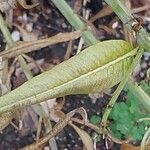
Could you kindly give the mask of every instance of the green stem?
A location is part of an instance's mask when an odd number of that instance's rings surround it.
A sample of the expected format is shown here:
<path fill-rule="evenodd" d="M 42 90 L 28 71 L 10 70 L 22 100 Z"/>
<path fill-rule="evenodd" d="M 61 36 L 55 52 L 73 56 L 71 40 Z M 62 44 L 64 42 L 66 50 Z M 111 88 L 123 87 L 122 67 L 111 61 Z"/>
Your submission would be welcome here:
<path fill-rule="evenodd" d="M 33 76 L 32 72 L 30 71 L 27 64 L 26 63 L 25 58 L 24 60 L 23 56 L 19 55 L 18 58 L 18 60 L 22 69 L 24 72 L 27 79 L 28 80 L 30 80 Z"/>
<path fill-rule="evenodd" d="M 109 103 L 108 104 L 106 109 L 103 115 L 102 121 L 101 122 L 101 126 L 104 127 L 104 131 L 107 126 L 107 120 L 112 109 L 117 99 L 125 85 L 129 78 L 133 70 L 137 64 L 139 62 L 142 55 L 144 51 L 143 49 L 139 49 L 137 54 L 128 70 L 124 76 L 122 80 L 116 90 L 113 94 L 113 95 Z"/>
<path fill-rule="evenodd" d="M 150 118 L 141 118 L 137 120 L 137 122 L 150 121 Z"/>
<path fill-rule="evenodd" d="M 5 21 L 4 21 L 2 16 L 0 12 L 0 28 L 4 37 L 7 42 L 8 46 L 12 45 L 13 43 L 13 41 L 9 32 L 8 28 L 6 26 Z M 5 84 L 7 79 L 7 76 L 6 76 L 8 73 L 8 60 L 5 60 L 4 63 L 4 67 L 2 75 L 2 83 Z"/>
<path fill-rule="evenodd" d="M 2 16 L 0 12 L 0 28 L 8 45 L 9 46 L 13 44 L 14 43 L 10 33 Z M 32 78 L 32 74 L 27 65 L 23 57 L 20 55 L 18 58 L 18 60 L 25 74 L 26 76 L 27 74 L 27 80 L 28 78 Z M 29 76 L 30 74 L 30 77 Z"/>
<path fill-rule="evenodd" d="M 141 143 L 141 150 L 145 150 L 145 146 L 147 138 L 150 136 L 150 128 L 148 128 L 148 129 L 144 135 L 144 136 Z"/>
<path fill-rule="evenodd" d="M 132 31 L 132 23 L 136 20 L 132 19 L 134 18 L 131 14 L 131 13 L 123 4 L 120 0 L 105 0 L 106 3 L 111 6 L 113 10 L 124 24 L 125 24 L 130 31 Z M 142 28 L 142 30 L 141 28 L 137 34 L 137 41 L 139 46 L 144 48 L 145 50 L 150 52 L 150 38 L 146 31 Z"/>
<path fill-rule="evenodd" d="M 88 45 L 92 45 L 98 42 L 99 42 L 88 29 L 88 28 L 79 18 L 73 11 L 70 7 L 66 2 L 65 0 L 51 0 L 63 15 L 72 26 L 77 30 L 83 30 L 83 34 L 82 36 L 84 40 Z"/>
<path fill-rule="evenodd" d="M 4 37 L 7 42 L 8 45 L 12 45 L 13 44 L 13 40 L 12 39 L 9 31 L 7 27 L 6 28 L 6 24 L 0 12 L 0 28 L 2 32 Z"/>
<path fill-rule="evenodd" d="M 131 91 L 134 96 L 138 99 L 138 101 L 140 104 L 141 105 L 145 108 L 143 109 L 146 109 L 147 112 L 150 113 L 150 98 L 146 92 L 139 86 L 137 85 L 139 84 L 136 84 L 131 81 L 129 82 L 128 80 L 127 85 L 127 89 Z"/>

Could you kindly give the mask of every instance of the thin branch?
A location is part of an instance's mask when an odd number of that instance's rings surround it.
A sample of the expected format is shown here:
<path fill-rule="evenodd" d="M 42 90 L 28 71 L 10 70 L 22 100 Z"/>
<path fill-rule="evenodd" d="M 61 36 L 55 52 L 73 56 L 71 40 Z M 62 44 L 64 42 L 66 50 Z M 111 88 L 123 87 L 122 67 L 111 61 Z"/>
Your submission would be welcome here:
<path fill-rule="evenodd" d="M 73 11 L 70 7 L 65 0 L 51 0 L 60 11 L 71 25 L 77 30 L 84 30 L 83 35 L 84 36 L 82 36 L 86 43 L 90 45 L 92 45 L 98 42 L 99 42 L 93 35 L 89 30 L 88 28 L 79 18 Z"/>
<path fill-rule="evenodd" d="M 111 6 L 113 10 L 124 24 L 126 25 L 130 32 L 131 30 L 132 32 L 132 26 L 133 22 L 135 22 L 134 18 L 131 13 L 123 4 L 120 0 L 105 0 L 106 3 Z M 146 31 L 142 28 L 141 28 L 138 33 L 137 36 L 137 41 L 139 46 L 144 48 L 146 50 L 144 51 L 149 51 L 150 53 L 150 38 Z"/>

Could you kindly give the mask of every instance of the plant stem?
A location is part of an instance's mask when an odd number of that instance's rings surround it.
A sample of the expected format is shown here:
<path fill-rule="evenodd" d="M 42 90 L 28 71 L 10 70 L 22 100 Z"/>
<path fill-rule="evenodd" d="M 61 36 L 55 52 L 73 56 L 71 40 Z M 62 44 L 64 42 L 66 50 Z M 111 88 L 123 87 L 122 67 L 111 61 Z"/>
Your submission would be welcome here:
<path fill-rule="evenodd" d="M 30 80 L 33 76 L 32 72 L 30 71 L 27 64 L 26 63 L 25 59 L 20 55 L 18 56 L 18 60 L 23 71 L 24 72 L 27 79 Z"/>
<path fill-rule="evenodd" d="M 9 46 L 13 44 L 13 42 L 12 38 L 9 37 L 11 36 L 8 29 L 6 28 L 5 21 L 4 21 L 2 16 L 0 12 L 0 28 L 4 37 L 7 42 L 7 43 Z M 8 69 L 8 60 L 3 61 L 4 63 L 4 67 L 2 75 L 2 79 L 1 77 L 2 80 L 2 83 L 5 84 L 7 79 Z"/>
<path fill-rule="evenodd" d="M 88 29 L 88 28 L 79 18 L 73 11 L 70 7 L 66 2 L 65 0 L 51 0 L 59 10 L 64 16 L 71 25 L 77 30 L 83 30 L 83 34 L 82 36 L 84 40 L 88 45 L 92 45 L 98 42 L 99 42 Z"/>
<path fill-rule="evenodd" d="M 132 26 L 133 22 L 135 22 L 134 18 L 131 14 L 131 13 L 123 4 L 120 0 L 105 0 L 106 3 L 111 6 L 113 10 L 124 24 L 126 25 L 129 30 L 133 32 L 132 30 Z M 139 46 L 145 49 L 145 51 L 149 51 L 150 53 L 150 38 L 146 31 L 143 28 L 139 30 L 137 34 L 137 42 Z"/>
<path fill-rule="evenodd" d="M 150 135 L 150 128 L 148 128 L 148 129 L 144 135 L 144 136 L 141 143 L 141 150 L 145 150 L 146 145 L 146 141 L 147 139 Z"/>
<path fill-rule="evenodd" d="M 137 64 L 139 62 L 142 55 L 144 51 L 144 49 L 139 49 L 137 54 L 128 70 L 127 71 L 119 85 L 113 94 L 113 95 L 109 103 L 108 104 L 106 109 L 103 115 L 103 117 L 101 123 L 102 129 L 104 129 L 104 131 L 105 131 L 105 130 L 107 126 L 107 120 L 112 109 L 117 99 L 125 85 L 131 74 L 133 70 Z M 102 132 L 104 133 L 106 133 L 104 132 Z"/>
<path fill-rule="evenodd" d="M 8 45 L 9 46 L 13 44 L 14 43 L 10 33 L 8 29 L 2 16 L 0 12 L 0 28 Z M 27 79 L 28 78 L 32 78 L 32 73 L 31 72 L 28 68 L 27 64 L 25 62 L 24 58 L 20 55 L 19 57 L 18 55 L 18 60 L 21 66 L 22 67 L 27 69 L 25 70 L 23 70 L 25 74 L 26 76 L 27 74 Z M 28 76 L 29 74 L 31 77 Z"/>
<path fill-rule="evenodd" d="M 13 40 L 12 39 L 9 31 L 7 27 L 6 28 L 6 24 L 0 12 L 0 28 L 2 32 L 4 37 L 7 42 L 8 45 L 12 45 L 13 44 Z"/>
<path fill-rule="evenodd" d="M 129 82 L 128 80 L 127 84 L 127 86 L 128 84 L 127 89 L 131 91 L 134 96 L 138 99 L 138 101 L 140 104 L 141 105 L 145 108 L 148 113 L 150 113 L 150 98 L 148 94 L 139 86 L 137 85 L 139 84 L 134 83 L 131 81 Z"/>

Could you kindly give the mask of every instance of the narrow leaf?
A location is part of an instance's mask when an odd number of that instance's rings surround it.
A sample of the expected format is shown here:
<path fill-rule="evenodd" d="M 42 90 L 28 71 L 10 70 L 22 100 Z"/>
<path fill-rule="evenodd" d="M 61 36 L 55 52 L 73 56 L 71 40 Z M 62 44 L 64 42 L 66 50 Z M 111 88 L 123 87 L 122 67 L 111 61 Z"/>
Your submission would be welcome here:
<path fill-rule="evenodd" d="M 12 120 L 14 116 L 14 113 L 12 112 L 7 112 L 0 115 L 0 133 L 8 124 L 9 126 L 9 124 Z"/>
<path fill-rule="evenodd" d="M 131 50 L 133 49 L 127 42 L 120 40 L 111 40 L 96 44 L 87 48 L 79 54 L 64 62 L 56 66 L 52 69 L 35 77 L 28 81 L 18 88 L 7 94 L 1 97 L 0 98 L 0 113 L 25 106 L 34 104 L 39 103 L 43 101 L 57 97 L 74 94 L 84 94 L 94 92 L 99 92 L 109 88 L 119 83 L 129 67 L 132 61 L 134 56 L 137 52 L 136 50 Z"/>
<path fill-rule="evenodd" d="M 76 130 L 76 131 L 80 137 L 84 145 L 87 150 L 94 150 L 93 146 L 93 142 L 91 138 L 88 134 L 86 134 L 88 133 L 83 130 L 79 128 L 75 125 L 72 123 L 69 124 Z"/>

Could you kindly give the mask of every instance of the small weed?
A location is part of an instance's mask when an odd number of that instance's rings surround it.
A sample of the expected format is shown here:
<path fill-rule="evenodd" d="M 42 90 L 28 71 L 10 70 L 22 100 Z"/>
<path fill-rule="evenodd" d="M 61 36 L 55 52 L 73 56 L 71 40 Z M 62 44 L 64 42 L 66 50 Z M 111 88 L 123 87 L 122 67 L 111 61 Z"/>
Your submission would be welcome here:
<path fill-rule="evenodd" d="M 120 139 L 124 139 L 129 138 L 133 140 L 142 140 L 142 138 L 149 123 L 148 121 L 138 122 L 139 119 L 147 117 L 150 117 L 150 115 L 148 114 L 147 114 L 141 110 L 140 110 L 138 102 L 134 96 L 131 92 L 128 92 L 128 97 L 126 101 L 127 102 L 119 102 L 115 104 L 109 118 L 110 122 L 110 126 L 111 130 L 115 137 L 119 138 Z"/>

